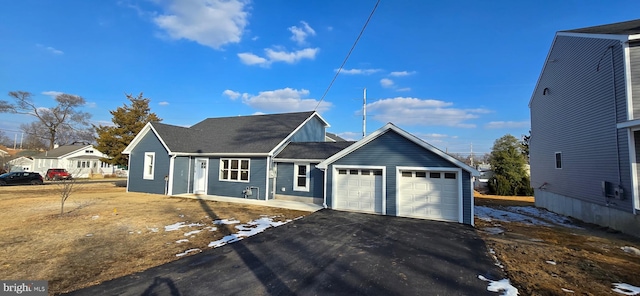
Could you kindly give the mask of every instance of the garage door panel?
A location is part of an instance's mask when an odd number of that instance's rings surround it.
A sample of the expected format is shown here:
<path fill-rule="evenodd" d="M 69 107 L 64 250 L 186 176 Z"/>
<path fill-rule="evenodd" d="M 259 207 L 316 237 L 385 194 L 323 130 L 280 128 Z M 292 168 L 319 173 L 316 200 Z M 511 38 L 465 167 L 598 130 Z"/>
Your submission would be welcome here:
<path fill-rule="evenodd" d="M 370 169 L 365 170 L 355 169 L 349 169 L 348 174 L 338 174 L 336 178 L 336 198 L 337 209 L 345 210 L 382 213 L 382 176 L 381 171 L 374 175 Z"/>
<path fill-rule="evenodd" d="M 398 215 L 403 216 L 452 221 L 458 221 L 459 209 L 458 198 L 459 200 L 457 175 L 453 175 L 457 178 L 444 178 L 445 172 L 437 172 L 439 171 L 427 172 L 405 171 L 401 173 L 399 188 Z M 450 172 L 446 172 L 451 177 Z"/>

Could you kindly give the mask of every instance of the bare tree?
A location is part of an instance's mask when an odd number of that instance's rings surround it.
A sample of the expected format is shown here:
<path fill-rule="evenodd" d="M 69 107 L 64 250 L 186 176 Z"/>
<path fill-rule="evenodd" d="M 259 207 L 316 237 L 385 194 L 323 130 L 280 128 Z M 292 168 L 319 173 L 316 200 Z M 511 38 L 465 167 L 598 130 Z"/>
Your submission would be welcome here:
<path fill-rule="evenodd" d="M 64 216 L 64 207 L 65 203 L 70 196 L 74 192 L 80 187 L 77 181 L 77 179 L 73 178 L 71 179 L 66 179 L 60 180 L 55 182 L 57 187 L 57 190 L 60 195 L 61 201 L 61 207 L 60 216 Z"/>
<path fill-rule="evenodd" d="M 88 113 L 76 110 L 86 104 L 84 98 L 75 95 L 65 94 L 57 95 L 55 99 L 57 103 L 56 107 L 49 108 L 39 107 L 34 104 L 31 93 L 23 91 L 11 91 L 8 95 L 14 99 L 15 103 L 10 103 L 7 101 L 0 101 L 0 113 L 24 114 L 36 117 L 45 129 L 49 145 L 49 149 L 53 149 L 54 145 L 58 139 L 58 133 L 65 128 L 71 130 L 77 130 L 89 127 L 88 120 L 92 116 Z"/>

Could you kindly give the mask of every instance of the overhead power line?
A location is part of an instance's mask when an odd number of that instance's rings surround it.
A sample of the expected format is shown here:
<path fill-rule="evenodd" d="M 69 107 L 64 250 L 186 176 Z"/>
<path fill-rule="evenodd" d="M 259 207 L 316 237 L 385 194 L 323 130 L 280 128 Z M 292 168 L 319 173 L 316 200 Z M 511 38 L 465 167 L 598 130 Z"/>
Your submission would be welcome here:
<path fill-rule="evenodd" d="M 354 43 L 345 58 L 340 67 L 339 67 L 329 85 L 323 94 L 318 103 L 314 109 L 315 112 L 319 106 L 324 99 L 330 89 L 340 73 L 350 56 L 357 44 L 364 32 L 366 28 L 377 8 L 380 2 L 380 0 L 378 0 L 375 5 L 366 21 Z"/>

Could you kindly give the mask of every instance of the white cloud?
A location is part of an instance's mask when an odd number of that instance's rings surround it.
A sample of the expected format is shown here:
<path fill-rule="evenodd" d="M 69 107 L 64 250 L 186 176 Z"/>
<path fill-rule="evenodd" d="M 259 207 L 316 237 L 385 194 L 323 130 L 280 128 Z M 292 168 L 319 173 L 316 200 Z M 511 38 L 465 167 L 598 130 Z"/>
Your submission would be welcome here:
<path fill-rule="evenodd" d="M 227 96 L 228 97 L 232 100 L 234 100 L 241 96 L 242 95 L 238 92 L 232 90 L 226 89 L 228 90 L 223 91 L 223 95 Z"/>
<path fill-rule="evenodd" d="M 411 88 L 407 87 L 403 88 L 399 88 L 395 90 L 401 92 L 411 91 Z"/>
<path fill-rule="evenodd" d="M 85 106 L 89 108 L 95 108 L 97 107 L 97 103 L 95 102 L 87 102 Z"/>
<path fill-rule="evenodd" d="M 58 95 L 62 95 L 63 93 L 64 92 L 54 91 L 45 91 L 40 94 L 42 94 L 48 96 L 49 96 L 55 99 Z"/>
<path fill-rule="evenodd" d="M 283 50 L 265 49 L 266 58 L 258 56 L 252 53 L 239 53 L 238 56 L 240 58 L 241 62 L 247 65 L 258 65 L 266 67 L 270 65 L 275 62 L 284 62 L 290 64 L 295 63 L 303 59 L 315 59 L 315 57 L 319 51 L 319 48 L 306 48 L 301 50 L 290 52 Z"/>
<path fill-rule="evenodd" d="M 392 122 L 396 124 L 408 125 L 431 126 L 446 126 L 468 128 L 476 127 L 476 125 L 466 121 L 478 118 L 480 114 L 492 112 L 485 109 L 461 109 L 453 107 L 453 103 L 438 100 L 428 99 L 422 99 L 406 97 L 391 98 L 383 99 L 367 104 L 367 110 L 373 119 L 382 122 Z"/>
<path fill-rule="evenodd" d="M 36 44 L 37 47 L 45 50 L 50 53 L 54 54 L 55 55 L 63 55 L 64 53 L 64 52 L 53 47 L 41 45 L 42 44 Z"/>
<path fill-rule="evenodd" d="M 530 122 L 528 121 L 493 121 L 486 124 L 485 128 L 491 129 L 512 128 L 526 128 L 530 126 Z"/>
<path fill-rule="evenodd" d="M 158 103 L 160 106 L 166 106 L 170 104 L 170 103 L 166 101 L 162 101 Z"/>
<path fill-rule="evenodd" d="M 409 71 L 393 71 L 395 72 L 391 72 L 389 75 L 393 77 L 399 77 L 412 75 L 416 73 L 415 71 L 407 72 Z"/>
<path fill-rule="evenodd" d="M 356 133 L 358 132 L 343 132 L 341 133 L 337 133 L 337 135 L 344 139 L 349 141 L 353 141 L 358 140 L 362 138 L 362 132 Z"/>
<path fill-rule="evenodd" d="M 305 99 L 304 97 L 309 96 L 309 91 L 305 89 L 300 90 L 288 88 L 274 90 L 261 92 L 257 95 L 252 95 L 245 93 L 241 95 L 243 103 L 255 109 L 257 109 L 263 112 L 285 112 L 308 111 L 313 110 L 318 106 L 317 110 L 317 111 L 321 112 L 328 109 L 333 105 L 329 102 L 324 101 L 319 104 L 317 99 Z"/>
<path fill-rule="evenodd" d="M 368 75 L 376 73 L 381 71 L 381 69 L 342 69 L 341 72 L 342 74 L 353 75 Z M 337 69 L 333 70 L 337 72 L 339 70 Z"/>
<path fill-rule="evenodd" d="M 394 86 L 394 84 L 393 80 L 386 78 L 384 78 L 380 80 L 380 82 L 381 86 L 386 88 L 390 88 Z"/>
<path fill-rule="evenodd" d="M 190 40 L 215 49 L 219 49 L 223 46 L 230 43 L 238 43 L 241 39 L 244 29 L 248 22 L 247 2 L 242 0 L 176 0 L 164 5 L 164 13 L 153 18 L 154 23 L 166 32 L 170 38 L 177 40 L 182 39 Z"/>
<path fill-rule="evenodd" d="M 298 45 L 305 45 L 306 43 L 306 38 L 309 36 L 315 36 L 316 34 L 315 30 L 308 25 L 308 23 L 301 21 L 302 26 L 301 27 L 293 26 L 288 28 L 288 30 L 292 33 L 291 40 L 295 41 Z"/>

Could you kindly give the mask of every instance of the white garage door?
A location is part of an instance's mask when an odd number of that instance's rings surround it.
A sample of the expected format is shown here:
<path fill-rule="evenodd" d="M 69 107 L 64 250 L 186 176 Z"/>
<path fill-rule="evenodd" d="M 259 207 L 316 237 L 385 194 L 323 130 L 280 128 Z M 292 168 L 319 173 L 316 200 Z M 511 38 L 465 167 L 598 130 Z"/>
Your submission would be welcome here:
<path fill-rule="evenodd" d="M 402 216 L 422 218 L 438 220 L 455 221 L 459 221 L 459 175 L 455 172 L 421 171 L 401 171 L 398 207 L 398 215 Z"/>
<path fill-rule="evenodd" d="M 382 170 L 364 169 L 338 169 L 336 176 L 336 191 L 335 193 L 336 209 L 343 210 L 364 212 L 377 213 L 382 213 Z"/>

